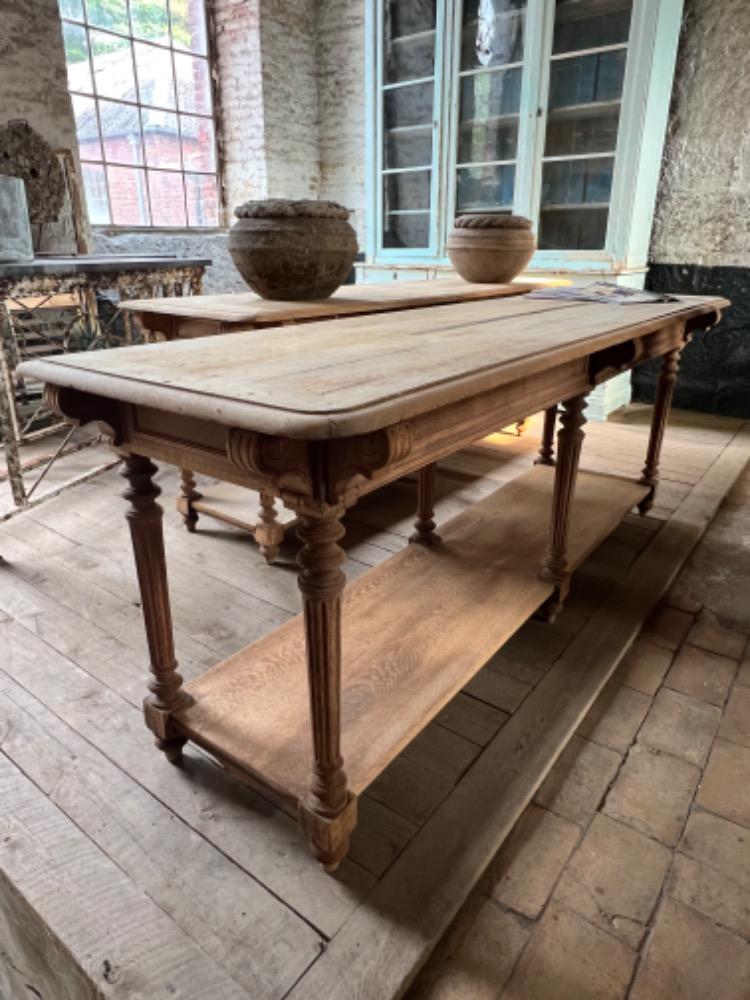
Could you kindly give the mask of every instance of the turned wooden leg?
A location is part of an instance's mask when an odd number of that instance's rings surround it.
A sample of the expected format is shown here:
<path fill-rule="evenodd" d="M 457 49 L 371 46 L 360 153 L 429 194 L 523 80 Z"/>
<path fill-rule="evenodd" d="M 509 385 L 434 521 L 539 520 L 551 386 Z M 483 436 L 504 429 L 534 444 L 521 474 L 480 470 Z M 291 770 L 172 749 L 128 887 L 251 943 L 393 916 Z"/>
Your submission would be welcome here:
<path fill-rule="evenodd" d="M 341 714 L 341 596 L 345 581 L 341 566 L 345 554 L 338 543 L 344 532 L 340 520 L 343 510 L 337 510 L 322 518 L 302 516 L 297 533 L 304 546 L 299 555 L 299 584 L 303 600 L 312 732 L 313 758 L 307 798 L 299 803 L 299 818 L 313 854 L 329 872 L 334 871 L 347 852 L 350 835 L 356 824 L 356 799 L 348 792 L 340 746 Z"/>
<path fill-rule="evenodd" d="M 176 503 L 177 509 L 181 516 L 188 532 L 194 532 L 199 518 L 198 512 L 193 507 L 194 502 L 201 499 L 201 494 L 196 487 L 196 482 L 192 471 L 187 469 L 181 469 L 180 490 Z"/>
<path fill-rule="evenodd" d="M 156 501 L 161 491 L 152 479 L 158 469 L 149 459 L 136 454 L 125 458 L 122 474 L 129 484 L 122 496 L 131 503 L 126 515 L 130 528 L 150 657 L 149 694 L 144 701 L 144 713 L 148 727 L 154 732 L 156 745 L 173 764 L 180 762 L 185 739 L 175 734 L 169 714 L 182 705 L 185 697 L 175 655 L 162 529 L 162 508 Z"/>
<path fill-rule="evenodd" d="M 555 464 L 554 457 L 554 436 L 558 410 L 556 405 L 545 410 L 543 429 L 541 444 L 538 455 L 534 460 L 534 464 L 552 466 Z"/>
<path fill-rule="evenodd" d="M 260 491 L 260 507 L 258 516 L 259 520 L 255 527 L 254 536 L 262 555 L 269 564 L 275 560 L 284 537 L 283 525 L 278 524 L 274 496 L 264 491 Z"/>
<path fill-rule="evenodd" d="M 417 518 L 415 522 L 415 531 L 410 537 L 409 542 L 430 546 L 440 541 L 440 537 L 435 533 L 434 507 L 436 476 L 436 463 L 431 463 L 419 470 L 418 477 L 418 491 Z"/>
<path fill-rule="evenodd" d="M 646 460 L 639 482 L 649 487 L 649 494 L 637 505 L 641 515 L 645 515 L 653 507 L 658 481 L 659 460 L 666 424 L 670 409 L 679 367 L 681 348 L 677 348 L 668 352 L 664 357 L 656 392 Z"/>
<path fill-rule="evenodd" d="M 575 487 L 582 444 L 584 439 L 583 427 L 586 421 L 583 412 L 587 404 L 585 396 L 581 395 L 563 402 L 563 411 L 561 417 L 561 427 L 557 439 L 557 457 L 553 495 L 550 544 L 541 573 L 543 579 L 555 584 L 555 591 L 541 612 L 546 620 L 553 621 L 562 609 L 569 587 L 569 572 L 567 552 L 570 513 Z"/>

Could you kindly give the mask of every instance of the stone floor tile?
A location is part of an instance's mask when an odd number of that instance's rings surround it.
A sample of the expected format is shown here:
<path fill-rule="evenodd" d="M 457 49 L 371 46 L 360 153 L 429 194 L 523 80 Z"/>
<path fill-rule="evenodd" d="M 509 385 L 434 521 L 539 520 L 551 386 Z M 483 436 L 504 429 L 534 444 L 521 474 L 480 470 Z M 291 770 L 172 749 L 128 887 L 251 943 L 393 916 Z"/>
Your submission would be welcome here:
<path fill-rule="evenodd" d="M 500 995 L 501 1000 L 624 1000 L 637 954 L 620 941 L 591 924 L 575 913 L 554 902 L 547 908 L 522 955 L 506 988 Z"/>
<path fill-rule="evenodd" d="M 730 821 L 700 809 L 694 809 L 690 816 L 679 849 L 684 854 L 704 862 L 713 868 L 734 879 L 750 891 L 750 831 Z"/>
<path fill-rule="evenodd" d="M 750 826 L 750 749 L 722 741 L 717 739 L 711 754 L 697 799 L 697 803 L 712 812 L 745 826 Z"/>
<path fill-rule="evenodd" d="M 491 864 L 482 885 L 491 896 L 505 905 L 529 918 L 536 919 L 546 903 L 563 868 L 579 840 L 581 832 L 577 825 L 553 813 L 532 804 L 524 813 L 508 839 Z"/>
<path fill-rule="evenodd" d="M 552 626 L 536 620 L 529 620 L 491 659 L 488 664 L 493 669 L 532 685 L 536 684 L 550 668 L 553 663 L 571 641 L 572 633 L 567 627 L 562 628 L 562 615 Z"/>
<path fill-rule="evenodd" d="M 401 756 L 391 762 L 369 787 L 367 791 L 368 796 L 386 806 L 398 815 L 417 826 L 421 826 L 454 787 L 453 782 L 422 767 L 415 762 Z"/>
<path fill-rule="evenodd" d="M 742 662 L 736 680 L 737 684 L 750 687 L 750 652 Z"/>
<path fill-rule="evenodd" d="M 641 633 L 642 637 L 658 645 L 671 650 L 675 650 L 681 645 L 694 621 L 694 616 L 688 613 L 667 605 L 660 605 L 650 616 L 644 625 Z"/>
<path fill-rule="evenodd" d="M 661 684 L 673 658 L 673 652 L 642 638 L 638 638 L 623 659 L 614 677 L 617 683 L 634 689 L 653 697 Z"/>
<path fill-rule="evenodd" d="M 742 686 L 735 685 L 731 693 L 727 704 L 719 731 L 719 736 L 724 739 L 750 748 L 750 688 Z"/>
<path fill-rule="evenodd" d="M 665 686 L 719 707 L 723 706 L 737 669 L 736 661 L 720 655 L 686 644 L 680 650 L 664 682 Z"/>
<path fill-rule="evenodd" d="M 508 718 L 508 714 L 464 693 L 460 693 L 439 713 L 435 721 L 451 731 L 482 746 L 490 742 Z"/>
<path fill-rule="evenodd" d="M 640 726 L 651 704 L 651 699 L 640 692 L 611 682 L 605 688 L 578 728 L 578 734 L 617 751 L 624 752 L 633 741 Z"/>
<path fill-rule="evenodd" d="M 733 877 L 729 877 L 704 863 L 678 853 L 675 858 L 667 889 L 669 895 L 700 911 L 715 922 L 745 938 L 750 940 L 750 892 Z"/>
<path fill-rule="evenodd" d="M 664 687 L 657 695 L 638 736 L 638 741 L 658 750 L 671 754 L 701 767 L 705 762 L 722 719 L 720 708 Z"/>
<path fill-rule="evenodd" d="M 690 587 L 684 583 L 680 575 L 674 583 L 668 592 L 664 600 L 665 604 L 691 614 L 698 614 L 703 606 L 702 602 L 694 596 Z"/>
<path fill-rule="evenodd" d="M 672 852 L 657 842 L 604 815 L 598 814 L 594 819 L 584 839 L 570 859 L 554 892 L 554 898 L 601 928 L 613 934 L 636 950 L 639 946 L 671 862 Z"/>
<path fill-rule="evenodd" d="M 482 748 L 477 744 L 433 722 L 424 728 L 402 751 L 402 756 L 414 761 L 424 768 L 456 783 L 481 752 Z"/>
<path fill-rule="evenodd" d="M 464 906 L 406 995 L 404 1000 L 494 1000 L 507 981 L 531 932 L 522 919 L 504 911 L 493 900 L 476 893 Z"/>
<path fill-rule="evenodd" d="M 667 896 L 661 906 L 639 970 L 630 994 L 630 1000 L 733 1000 L 745 1000 L 750 994 L 750 945 L 728 931 L 717 927 L 710 918 Z"/>
<path fill-rule="evenodd" d="M 502 673 L 487 666 L 477 674 L 465 688 L 466 693 L 503 711 L 509 713 L 514 712 L 532 689 L 531 685 Z"/>
<path fill-rule="evenodd" d="M 700 778 L 700 769 L 678 758 L 652 750 L 638 743 L 630 751 L 606 800 L 603 811 L 608 815 L 623 822 L 669 846 L 677 844 Z"/>
<path fill-rule="evenodd" d="M 621 755 L 606 747 L 574 735 L 560 756 L 536 794 L 535 802 L 566 818 L 583 825 L 589 822 L 598 808 L 607 789 L 614 778 L 622 759 Z"/>
<path fill-rule="evenodd" d="M 687 643 L 736 660 L 741 658 L 747 642 L 747 636 L 741 633 L 723 626 L 714 613 L 707 609 L 703 609 L 699 614 L 687 637 Z"/>

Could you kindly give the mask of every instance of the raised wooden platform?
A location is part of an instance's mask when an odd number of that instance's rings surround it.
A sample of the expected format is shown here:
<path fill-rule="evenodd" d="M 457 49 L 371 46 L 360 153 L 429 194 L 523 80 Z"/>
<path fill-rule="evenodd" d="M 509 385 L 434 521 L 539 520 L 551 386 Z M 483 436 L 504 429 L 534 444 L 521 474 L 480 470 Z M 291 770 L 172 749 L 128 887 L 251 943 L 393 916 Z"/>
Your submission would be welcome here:
<path fill-rule="evenodd" d="M 343 752 L 350 790 L 359 796 L 399 753 L 551 595 L 553 587 L 538 575 L 548 543 L 554 469 L 538 465 L 439 528 L 443 542 L 433 547 L 408 546 L 348 586 L 343 600 Z M 174 716 L 182 733 L 292 802 L 305 796 L 309 774 L 310 725 L 303 620 L 299 617 L 205 673 L 186 687 L 194 702 Z M 570 565 L 578 566 L 648 492 L 648 487 L 617 477 L 582 472 L 577 485 L 569 548 Z"/>

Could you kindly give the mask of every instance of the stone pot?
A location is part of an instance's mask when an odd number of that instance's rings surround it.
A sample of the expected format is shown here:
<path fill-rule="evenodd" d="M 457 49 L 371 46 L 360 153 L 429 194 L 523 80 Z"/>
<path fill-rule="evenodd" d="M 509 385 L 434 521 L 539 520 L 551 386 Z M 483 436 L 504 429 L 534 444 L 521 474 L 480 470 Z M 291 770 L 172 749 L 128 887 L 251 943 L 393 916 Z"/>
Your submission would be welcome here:
<path fill-rule="evenodd" d="M 235 209 L 237 220 L 229 233 L 229 248 L 236 267 L 251 289 L 264 298 L 279 300 L 302 300 L 327 298 L 338 288 L 350 273 L 358 248 L 355 232 L 347 220 L 351 211 L 335 202 L 306 200 L 295 201 L 279 200 L 249 201 Z"/>
<path fill-rule="evenodd" d="M 508 283 L 527 266 L 535 250 L 535 241 L 530 220 L 521 216 L 493 214 L 466 214 L 458 217 L 447 241 L 447 251 L 455 270 L 466 282 L 479 283 Z"/>

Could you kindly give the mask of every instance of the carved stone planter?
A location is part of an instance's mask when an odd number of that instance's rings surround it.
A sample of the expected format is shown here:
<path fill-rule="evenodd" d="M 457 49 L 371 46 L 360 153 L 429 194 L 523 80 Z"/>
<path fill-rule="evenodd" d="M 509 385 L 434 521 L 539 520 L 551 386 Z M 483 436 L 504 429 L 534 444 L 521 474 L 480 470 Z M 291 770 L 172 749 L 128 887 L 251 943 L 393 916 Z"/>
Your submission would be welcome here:
<path fill-rule="evenodd" d="M 535 249 L 535 241 L 530 220 L 520 216 L 506 215 L 476 214 L 459 216 L 455 222 L 455 227 L 448 238 L 447 245 L 448 254 L 455 269 L 465 281 L 477 283 L 507 283 L 520 273 L 530 261 Z"/>
<path fill-rule="evenodd" d="M 229 249 L 239 272 L 250 287 L 264 298 L 280 300 L 298 300 L 327 298 L 338 288 L 350 273 L 358 248 L 355 232 L 347 220 L 351 211 L 335 202 L 306 200 L 248 201 L 234 210 L 238 220 L 229 233 Z"/>

